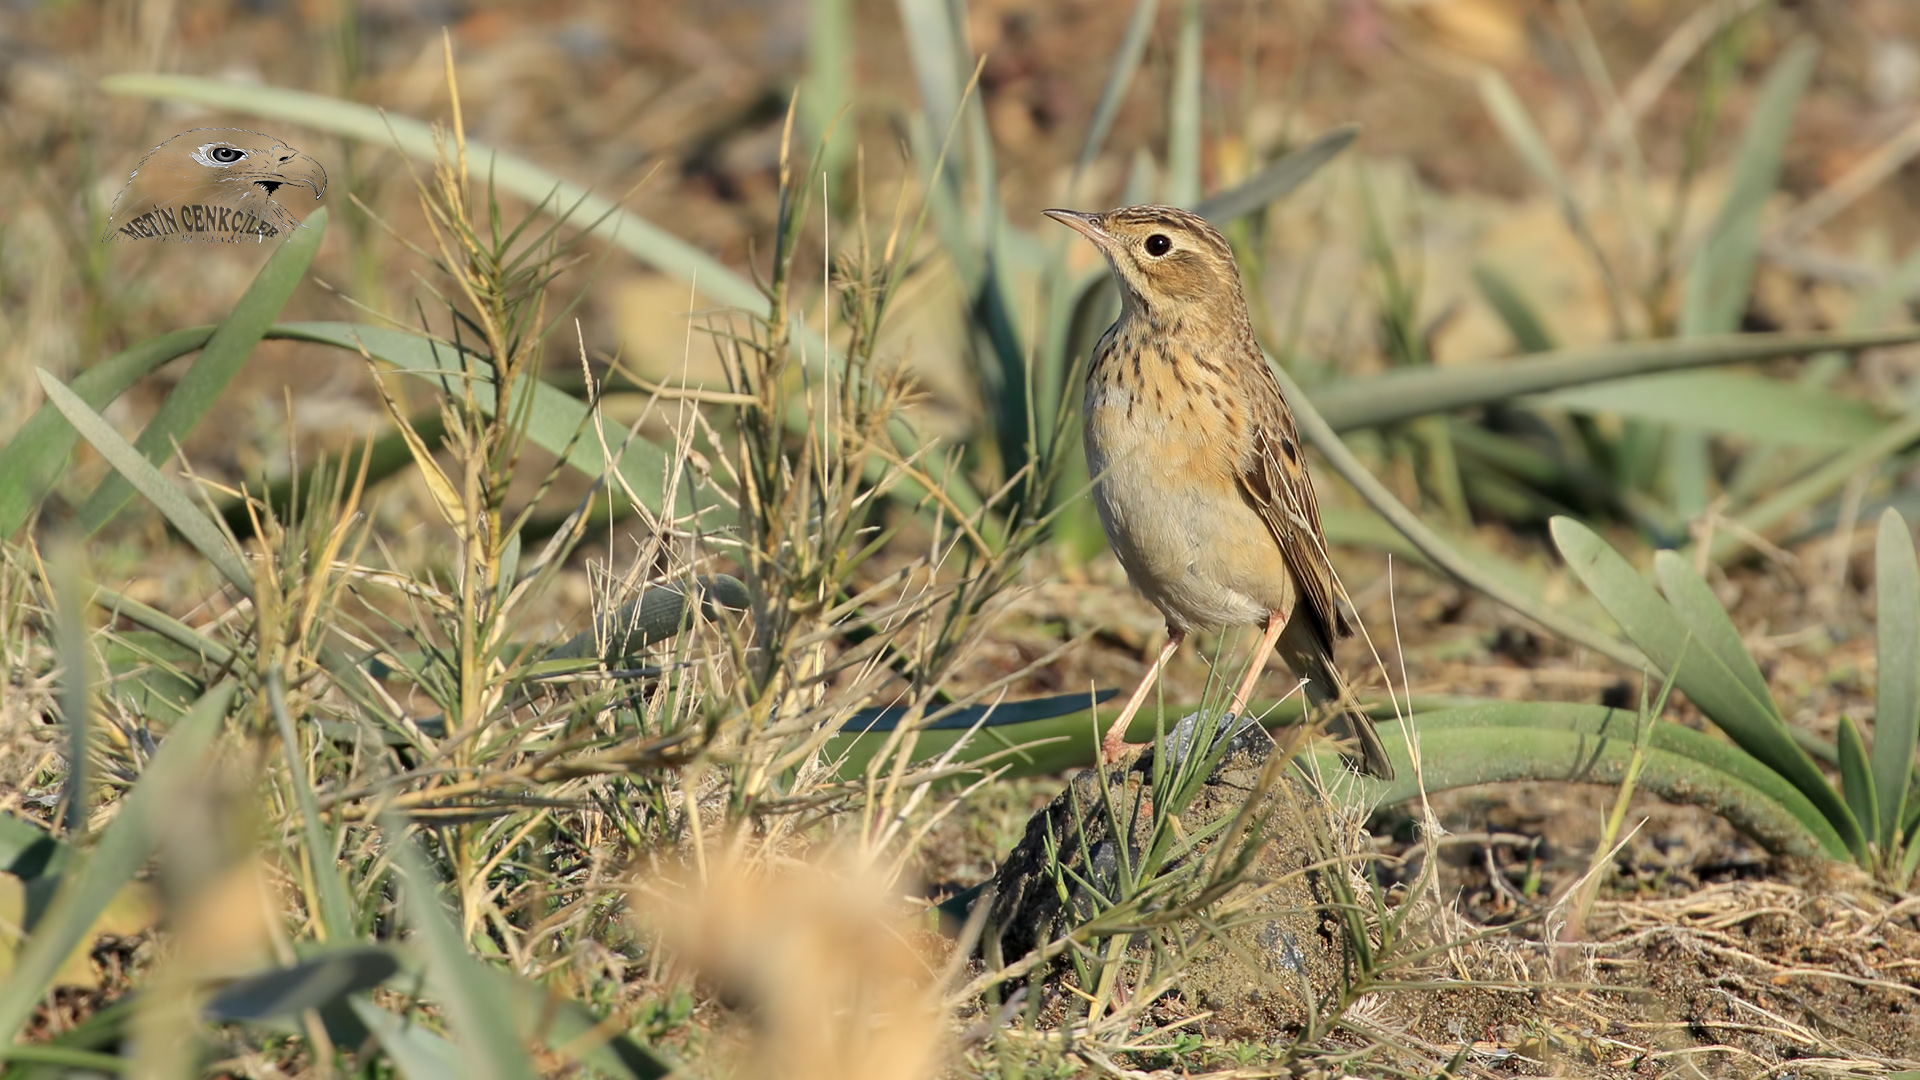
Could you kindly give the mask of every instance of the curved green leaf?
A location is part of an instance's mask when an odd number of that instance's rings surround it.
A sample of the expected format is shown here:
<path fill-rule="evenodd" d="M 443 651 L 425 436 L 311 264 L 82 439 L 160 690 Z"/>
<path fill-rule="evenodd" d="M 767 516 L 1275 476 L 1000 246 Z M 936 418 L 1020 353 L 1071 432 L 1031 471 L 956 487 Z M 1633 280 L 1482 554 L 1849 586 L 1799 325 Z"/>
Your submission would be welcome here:
<path fill-rule="evenodd" d="M 1773 712 L 1766 699 L 1757 698 L 1710 647 L 1687 648 L 1693 634 L 1679 616 L 1615 550 L 1589 528 L 1564 516 L 1551 522 L 1552 537 L 1569 566 L 1647 656 L 1663 673 L 1671 673 L 1677 686 L 1737 744 L 1786 779 L 1820 809 L 1858 861 L 1867 861 L 1866 841 L 1856 818 Z"/>
<path fill-rule="evenodd" d="M 1834 351 L 1849 352 L 1920 341 L 1920 326 L 1899 329 L 1817 334 L 1738 334 L 1641 342 L 1535 353 L 1519 360 L 1444 367 L 1407 368 L 1372 377 L 1352 379 L 1318 389 L 1313 398 L 1327 422 L 1339 431 L 1396 423 L 1433 413 L 1484 405 L 1519 397 L 1639 375 Z"/>
<path fill-rule="evenodd" d="M 1752 374 L 1714 371 L 1688 371 L 1626 379 L 1552 393 L 1537 399 L 1543 403 L 1580 413 L 1611 413 L 1627 418 L 1679 425 L 1714 434 L 1740 437 L 1763 443 L 1800 445 L 1820 449 L 1843 449 L 1871 438 L 1887 425 L 1881 414 L 1868 404 L 1814 388 Z"/>
<path fill-rule="evenodd" d="M 1446 707 L 1444 701 L 1415 702 L 1411 725 L 1421 742 L 1423 769 L 1417 776 L 1412 767 L 1404 728 L 1385 705 L 1370 709 L 1395 768 L 1395 781 L 1381 782 L 1350 773 L 1330 747 L 1311 756 L 1334 797 L 1347 804 L 1367 807 L 1403 801 L 1420 795 L 1484 783 L 1522 781 L 1621 783 L 1632 754 L 1639 717 L 1630 712 L 1582 704 L 1498 702 Z M 1783 777 L 1739 748 L 1710 735 L 1667 722 L 1653 724 L 1636 784 L 1672 801 L 1700 806 L 1727 819 L 1775 852 L 1847 860 L 1850 850 L 1820 809 Z M 1014 775 L 1032 775 L 1091 764 L 1095 753 L 1094 719 L 1084 710 L 1069 716 L 983 729 L 955 757 L 972 762 L 1016 745 L 1022 750 L 999 761 Z M 836 772 L 842 777 L 857 777 L 886 735 L 837 735 L 828 752 L 845 755 Z M 915 756 L 929 760 L 950 749 L 965 732 L 930 730 L 919 734 Z M 1271 727 L 1299 721 L 1298 701 L 1255 709 Z M 1137 720 L 1130 739 L 1151 739 L 1154 720 L 1148 715 L 1144 734 Z M 1102 729 L 1118 715 L 1118 706 L 1101 709 L 1098 722 Z M 1171 718 L 1194 710 L 1170 705 L 1164 714 Z"/>

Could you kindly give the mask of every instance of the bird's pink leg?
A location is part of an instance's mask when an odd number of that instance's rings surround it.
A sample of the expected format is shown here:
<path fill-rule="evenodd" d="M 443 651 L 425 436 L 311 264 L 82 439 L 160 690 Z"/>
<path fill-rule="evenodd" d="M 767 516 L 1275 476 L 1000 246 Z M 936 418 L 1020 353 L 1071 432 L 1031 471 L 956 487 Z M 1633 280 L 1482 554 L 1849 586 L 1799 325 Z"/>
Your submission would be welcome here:
<path fill-rule="evenodd" d="M 1254 685 L 1263 673 L 1276 642 L 1286 622 L 1286 613 L 1276 612 L 1269 615 L 1265 630 L 1253 656 L 1247 673 L 1233 696 L 1231 710 L 1235 717 L 1243 714 Z"/>
<path fill-rule="evenodd" d="M 1169 629 L 1169 638 L 1133 693 L 1119 717 L 1107 731 L 1101 750 L 1101 763 L 1110 764 L 1118 760 L 1127 746 L 1125 738 L 1130 723 L 1143 704 L 1149 689 L 1167 662 L 1184 640 L 1185 632 Z"/>

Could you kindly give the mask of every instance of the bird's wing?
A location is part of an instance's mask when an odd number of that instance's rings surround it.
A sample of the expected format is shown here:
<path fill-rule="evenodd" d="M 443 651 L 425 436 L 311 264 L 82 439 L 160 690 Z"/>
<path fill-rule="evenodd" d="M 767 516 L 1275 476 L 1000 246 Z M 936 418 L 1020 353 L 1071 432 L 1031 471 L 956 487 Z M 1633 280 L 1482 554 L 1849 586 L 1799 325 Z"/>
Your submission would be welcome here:
<path fill-rule="evenodd" d="M 1264 520 L 1294 578 L 1296 589 L 1328 644 L 1353 632 L 1337 601 L 1334 571 L 1329 560 L 1316 499 L 1295 423 L 1278 384 L 1256 348 L 1248 366 L 1258 365 L 1258 374 L 1249 380 L 1251 439 L 1237 469 L 1237 478 L 1246 498 Z"/>
<path fill-rule="evenodd" d="M 104 240 L 219 241 L 259 240 L 286 235 L 299 226 L 298 218 L 274 197 L 290 187 L 307 187 L 317 200 L 326 190 L 326 174 L 316 161 L 269 136 L 240 129 L 194 129 L 159 144 L 142 159 L 113 205 Z"/>

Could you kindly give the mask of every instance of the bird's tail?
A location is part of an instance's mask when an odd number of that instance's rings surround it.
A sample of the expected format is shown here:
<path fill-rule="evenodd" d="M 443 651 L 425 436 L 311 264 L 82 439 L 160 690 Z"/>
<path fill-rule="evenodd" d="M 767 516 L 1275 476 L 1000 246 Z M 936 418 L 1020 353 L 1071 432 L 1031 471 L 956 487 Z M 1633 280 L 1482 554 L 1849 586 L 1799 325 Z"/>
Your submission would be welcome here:
<path fill-rule="evenodd" d="M 1358 753 L 1342 753 L 1349 765 L 1362 773 L 1383 780 L 1392 780 L 1394 771 L 1372 719 L 1359 709 L 1356 695 L 1334 664 L 1329 650 L 1321 640 L 1308 640 L 1320 636 L 1301 624 L 1307 620 L 1297 618 L 1291 621 L 1279 640 L 1279 648 L 1290 667 L 1305 683 L 1303 689 L 1309 708 L 1309 720 L 1326 719 L 1330 733 L 1342 741 L 1357 744 Z M 1293 632 L 1299 625 L 1302 633 Z"/>

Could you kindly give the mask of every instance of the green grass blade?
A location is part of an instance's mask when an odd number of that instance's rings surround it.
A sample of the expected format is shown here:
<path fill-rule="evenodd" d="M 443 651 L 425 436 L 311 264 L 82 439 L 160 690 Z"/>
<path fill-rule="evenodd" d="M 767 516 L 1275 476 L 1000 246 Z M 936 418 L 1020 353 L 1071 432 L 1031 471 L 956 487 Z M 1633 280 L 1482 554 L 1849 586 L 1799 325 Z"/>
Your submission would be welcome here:
<path fill-rule="evenodd" d="M 551 991 L 531 980 L 489 965 L 479 969 L 497 985 L 498 993 L 510 1001 L 524 1037 L 540 1039 L 552 1052 L 620 1080 L 658 1080 L 673 1073 L 675 1065 L 662 1055 L 620 1032 L 586 1006 Z"/>
<path fill-rule="evenodd" d="M 487 163 L 487 171 L 496 187 L 534 204 L 545 202 L 551 207 L 573 207 L 575 221 L 600 223 L 591 230 L 644 264 L 682 281 L 696 282 L 702 294 L 721 304 L 764 315 L 769 309 L 761 290 L 707 253 L 576 184 L 567 182 L 521 157 L 501 151 L 469 138 L 466 144 L 470 161 Z M 382 146 L 396 146 L 410 156 L 429 163 L 438 159 L 439 149 L 430 125 L 368 106 L 301 91 L 186 76 L 125 73 L 104 78 L 101 85 L 108 93 L 197 104 L 220 110 L 281 121 Z"/>
<path fill-rule="evenodd" d="M 363 997 L 349 998 L 352 1013 L 368 1030 L 400 1074 L 409 1080 L 466 1080 L 470 1076 L 459 1050 L 452 1042 L 412 1020 L 404 1019 L 378 1007 Z"/>
<path fill-rule="evenodd" d="M 1198 202 L 1201 193 L 1202 115 L 1202 26 L 1199 0 L 1184 0 L 1174 55 L 1171 92 L 1168 103 L 1167 172 L 1163 201 L 1176 206 L 1191 206 Z"/>
<path fill-rule="evenodd" d="M 1657 552 L 1655 559 L 1656 576 L 1674 611 L 1692 635 L 1695 647 L 1705 648 L 1731 672 L 1751 697 L 1762 704 L 1778 720 L 1781 714 L 1762 673 L 1744 644 L 1736 628 L 1706 582 L 1686 560 L 1671 550 Z"/>
<path fill-rule="evenodd" d="M 68 767 L 63 786 L 63 800 L 66 804 L 65 829 L 70 842 L 78 842 L 86 836 L 92 788 L 89 732 L 92 712 L 89 638 L 80 564 L 82 557 L 77 544 L 70 540 L 59 545 L 48 562 L 56 603 L 56 629 L 54 635 L 62 673 L 59 701 L 68 736 Z"/>
<path fill-rule="evenodd" d="M 1785 148 L 1797 108 L 1813 73 L 1819 52 L 1810 40 L 1795 41 L 1768 72 L 1731 169 L 1729 189 L 1705 240 L 1687 266 L 1683 284 L 1679 329 L 1683 336 L 1730 333 L 1738 328 L 1751 291 L 1759 252 L 1762 211 L 1777 187 Z"/>
<path fill-rule="evenodd" d="M 1878 691 L 1873 743 L 1872 774 L 1878 799 L 1879 839 L 1883 851 L 1892 851 L 1909 794 L 1916 747 L 1920 734 L 1920 571 L 1909 526 L 1896 509 L 1888 508 L 1880 518 L 1876 548 Z"/>
<path fill-rule="evenodd" d="M 20 528 L 58 478 L 79 436 L 56 409 L 49 404 L 41 406 L 0 453 L 0 537 L 10 536 Z M 74 379 L 70 388 L 92 409 L 101 410 L 140 378 L 179 357 L 203 348 L 215 329 L 211 325 L 177 330 L 149 339 L 88 368 Z"/>
<path fill-rule="evenodd" d="M 1689 371 L 1622 380 L 1544 395 L 1539 401 L 1578 413 L 1612 413 L 1628 419 L 1656 421 L 1714 434 L 1736 436 L 1763 443 L 1796 445 L 1829 450 L 1844 449 L 1860 444 L 1887 427 L 1880 413 L 1864 402 L 1762 376 L 1730 372 Z"/>
<path fill-rule="evenodd" d="M 223 667 L 232 662 L 234 654 L 231 649 L 159 610 L 106 588 L 96 585 L 92 589 L 92 601 L 112 618 L 124 618 L 155 633 L 195 654 L 204 662 Z"/>
<path fill-rule="evenodd" d="M 90 854 L 74 861 L 63 875 L 56 896 L 22 947 L 6 980 L 0 983 L 0 1047 L 12 1044 L 38 1005 L 56 971 L 111 902 L 147 860 L 159 840 L 156 824 L 164 817 L 167 801 L 177 797 L 182 785 L 191 784 L 238 688 L 228 681 L 205 694 L 171 730 Z"/>
<path fill-rule="evenodd" d="M 1151 35 L 1159 0 L 1136 0 L 1121 42 L 1112 60 L 1075 166 L 1075 179 L 1081 176 L 1099 154 L 1135 75 Z"/>
<path fill-rule="evenodd" d="M 268 702 L 281 740 L 295 802 L 301 817 L 307 868 L 318 909 L 318 922 L 325 941 L 342 945 L 355 939 L 355 918 L 349 890 L 339 868 L 336 843 L 322 819 L 301 745 L 286 705 L 283 673 L 276 667 L 269 672 L 267 680 Z M 297 857 L 288 861 L 297 868 L 299 861 Z"/>
<path fill-rule="evenodd" d="M 961 95 L 967 75 L 960 67 L 962 52 L 952 10 L 946 0 L 898 0 L 897 9 L 921 95 L 922 110 L 930 133 L 936 138 L 954 119 L 961 105 Z"/>
<path fill-rule="evenodd" d="M 276 249 L 133 444 L 148 461 L 158 463 L 173 454 L 176 444 L 183 444 L 243 366 L 306 273 L 326 231 L 327 211 L 323 208 L 310 215 L 302 228 Z M 109 475 L 78 510 L 77 522 L 88 534 L 99 531 L 134 495 L 133 485 L 123 475 Z"/>
<path fill-rule="evenodd" d="M 206 558 L 242 595 L 252 595 L 253 583 L 248 568 L 213 521 L 118 432 L 59 381 L 41 369 L 38 374 L 45 393 L 77 431 L 129 482 L 130 486 L 154 504 L 180 534 Z"/>
<path fill-rule="evenodd" d="M 1588 384 L 1660 372 L 1811 354 L 1828 350 L 1854 351 L 1920 341 L 1920 326 L 1852 333 L 1792 334 L 1745 334 L 1634 343 L 1540 353 L 1519 361 L 1405 369 L 1377 376 L 1347 380 L 1318 390 L 1313 400 L 1329 423 L 1340 431 L 1398 423 L 1428 414 L 1476 406 Z"/>
<path fill-rule="evenodd" d="M 1866 842 L 1857 820 L 1763 698 L 1756 698 L 1710 647 L 1688 647 L 1693 634 L 1672 607 L 1609 544 L 1590 529 L 1570 518 L 1558 517 L 1550 524 L 1555 543 L 1568 565 L 1661 672 L 1673 674 L 1676 685 L 1737 744 L 1799 789 L 1826 817 L 1858 861 L 1866 862 Z"/>
<path fill-rule="evenodd" d="M 854 145 L 855 134 L 835 125 L 843 110 L 852 101 L 851 84 L 853 32 L 850 0 L 812 0 L 808 38 L 808 71 L 798 103 L 809 140 L 822 145 L 822 167 L 831 182 L 839 178 Z"/>
<path fill-rule="evenodd" d="M 1682 337 L 1730 333 L 1737 329 L 1748 304 L 1759 255 L 1762 210 L 1777 186 L 1782 158 L 1793 115 L 1809 81 L 1818 53 L 1809 40 L 1796 41 L 1768 73 L 1732 169 L 1731 187 L 1706 238 L 1688 264 L 1682 286 L 1679 332 Z M 1709 438 L 1695 425 L 1677 425 L 1668 438 L 1667 457 L 1675 511 L 1688 520 L 1704 512 L 1713 494 Z"/>
<path fill-rule="evenodd" d="M 1285 197 L 1302 185 L 1355 140 L 1359 132 L 1359 125 L 1346 125 L 1334 129 L 1271 163 L 1236 187 L 1205 197 L 1192 207 L 1194 212 L 1216 226 L 1223 226 Z"/>
<path fill-rule="evenodd" d="M 1520 97 L 1502 75 L 1489 68 L 1482 68 L 1477 76 L 1476 87 L 1483 105 L 1504 139 L 1538 181 L 1561 203 L 1563 210 L 1574 204 L 1573 194 L 1564 172 Z"/>
<path fill-rule="evenodd" d="M 1837 456 L 1787 485 L 1738 515 L 1739 527 L 1715 530 L 1710 553 L 1714 562 L 1724 561 L 1746 546 L 1750 535 L 1766 535 L 1783 522 L 1835 493 L 1853 477 L 1920 441 L 1920 409 L 1916 409 L 1872 438 Z"/>
<path fill-rule="evenodd" d="M 1518 350 L 1523 353 L 1548 353 L 1557 347 L 1556 340 L 1537 311 L 1507 277 L 1488 264 L 1478 262 L 1473 269 L 1474 280 L 1481 294 L 1498 315 L 1512 337 Z"/>
<path fill-rule="evenodd" d="M 1855 724 L 1850 716 L 1842 714 L 1839 722 L 1837 743 L 1843 794 L 1847 804 L 1869 835 L 1877 838 L 1882 833 L 1878 799 L 1875 794 L 1874 777 L 1867 750 Z"/>
<path fill-rule="evenodd" d="M 509 999 L 470 954 L 462 936 L 440 900 L 437 879 L 401 820 L 386 816 L 382 825 L 400 878 L 402 914 L 419 939 L 427 965 L 427 984 L 435 1000 L 446 1010 L 465 1076 L 477 1080 L 534 1080 L 535 1070 L 517 1034 L 519 1028 Z"/>

